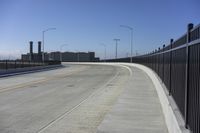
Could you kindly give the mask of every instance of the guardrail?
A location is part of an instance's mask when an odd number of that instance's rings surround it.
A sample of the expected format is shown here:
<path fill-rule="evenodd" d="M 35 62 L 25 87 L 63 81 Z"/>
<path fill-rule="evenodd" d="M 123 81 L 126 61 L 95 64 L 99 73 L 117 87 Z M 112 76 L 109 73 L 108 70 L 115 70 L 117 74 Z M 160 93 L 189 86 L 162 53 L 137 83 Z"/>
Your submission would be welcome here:
<path fill-rule="evenodd" d="M 17 60 L 11 61 L 13 60 L 3 60 L 1 61 L 0 62 L 0 70 L 5 70 L 14 69 L 23 68 L 32 67 L 43 66 L 54 65 L 58 65 L 62 63 L 59 61 L 45 61 L 44 63 L 42 62 L 33 62 L 27 61 Z"/>
<path fill-rule="evenodd" d="M 193 28 L 193 23 L 188 25 L 187 33 L 175 41 L 172 39 L 170 40 L 170 44 L 165 47 L 164 44 L 162 49 L 155 50 L 152 52 L 144 55 L 138 56 L 132 58 L 133 62 L 136 63 L 142 64 L 149 67 L 155 71 L 163 82 L 168 90 L 170 96 L 172 96 L 178 107 L 185 121 L 185 126 L 189 129 L 194 133 L 200 133 L 200 24 Z M 118 59 L 111 59 L 105 61 L 116 62 L 130 62 L 130 58 L 122 58 Z"/>

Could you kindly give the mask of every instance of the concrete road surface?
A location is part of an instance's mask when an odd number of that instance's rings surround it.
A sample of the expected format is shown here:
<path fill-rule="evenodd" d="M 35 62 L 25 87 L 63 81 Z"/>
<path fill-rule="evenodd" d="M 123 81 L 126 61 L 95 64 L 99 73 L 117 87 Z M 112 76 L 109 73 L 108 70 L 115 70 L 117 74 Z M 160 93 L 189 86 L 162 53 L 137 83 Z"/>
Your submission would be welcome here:
<path fill-rule="evenodd" d="M 130 85 L 130 80 L 132 76 L 132 71 L 128 66 L 114 65 L 87 65 L 65 64 L 66 67 L 54 70 L 15 76 L 0 79 L 0 133 L 38 133 L 42 132 L 51 133 L 57 132 L 62 133 L 86 133 L 97 132 L 97 128 L 100 126 L 106 115 L 111 111 L 117 100 L 124 90 L 126 85 Z M 161 119 L 162 126 L 165 120 Z M 159 112 L 161 112 L 158 108 Z"/>

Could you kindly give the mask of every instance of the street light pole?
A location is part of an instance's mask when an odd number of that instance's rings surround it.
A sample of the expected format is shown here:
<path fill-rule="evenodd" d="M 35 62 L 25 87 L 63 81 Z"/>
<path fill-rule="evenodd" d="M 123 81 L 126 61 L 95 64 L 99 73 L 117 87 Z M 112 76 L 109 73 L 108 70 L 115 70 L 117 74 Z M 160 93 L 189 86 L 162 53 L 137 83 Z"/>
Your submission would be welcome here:
<path fill-rule="evenodd" d="M 115 42 L 116 40 L 116 53 L 115 57 L 117 60 L 117 53 L 118 41 L 120 41 L 120 39 L 114 39 Z"/>
<path fill-rule="evenodd" d="M 132 64 L 132 60 L 133 48 L 133 28 L 129 26 L 125 25 L 120 25 L 120 27 L 129 29 L 131 32 L 131 54 L 130 61 Z"/>
<path fill-rule="evenodd" d="M 106 63 L 106 45 L 102 43 L 103 44 L 99 44 L 103 46 L 104 46 L 104 60 Z"/>
<path fill-rule="evenodd" d="M 43 64 L 45 61 L 45 54 L 44 47 L 45 49 L 44 44 L 44 36 L 45 32 L 52 30 L 56 30 L 56 28 L 49 28 L 47 29 L 42 31 L 42 35 L 43 47 L 43 55 L 42 53 Z"/>
<path fill-rule="evenodd" d="M 60 60 L 62 63 L 62 49 L 63 47 L 69 45 L 67 44 L 62 44 L 60 47 Z"/>

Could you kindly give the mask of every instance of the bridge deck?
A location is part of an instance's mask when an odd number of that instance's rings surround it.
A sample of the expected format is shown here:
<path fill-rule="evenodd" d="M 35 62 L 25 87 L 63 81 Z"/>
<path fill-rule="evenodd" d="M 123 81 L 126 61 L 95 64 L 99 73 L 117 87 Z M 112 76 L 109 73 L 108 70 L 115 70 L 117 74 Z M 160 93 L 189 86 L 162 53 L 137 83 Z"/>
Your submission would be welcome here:
<path fill-rule="evenodd" d="M 10 77 L 0 79 L 0 132 L 31 133 L 92 133 L 96 132 L 115 133 L 167 133 L 167 130 L 160 103 L 155 89 L 149 77 L 142 71 L 136 68 L 130 67 L 124 65 L 114 64 L 105 65 L 95 64 L 85 64 L 73 65 L 66 64 L 67 67 L 60 69 Z"/>

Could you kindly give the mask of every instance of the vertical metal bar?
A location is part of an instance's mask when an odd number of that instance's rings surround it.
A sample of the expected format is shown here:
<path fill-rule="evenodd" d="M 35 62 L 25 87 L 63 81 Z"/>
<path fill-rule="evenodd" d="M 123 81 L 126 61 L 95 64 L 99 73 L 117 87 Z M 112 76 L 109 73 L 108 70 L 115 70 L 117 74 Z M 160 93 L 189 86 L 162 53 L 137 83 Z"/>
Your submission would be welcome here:
<path fill-rule="evenodd" d="M 8 61 L 6 59 L 6 71 L 8 68 Z"/>
<path fill-rule="evenodd" d="M 163 62 L 163 68 L 162 72 L 163 71 L 162 76 L 162 80 L 164 83 L 164 69 L 165 71 L 164 67 L 165 63 L 164 56 L 166 54 L 163 53 L 163 60 L 162 58 Z M 164 52 L 165 45 L 163 45 L 163 52 Z"/>
<path fill-rule="evenodd" d="M 199 69 L 200 67 L 200 61 L 199 63 L 200 59 L 200 52 L 199 47 L 198 45 L 198 50 L 196 51 L 198 51 L 196 63 L 197 65 L 197 69 Z M 198 120 L 198 124 L 197 122 L 198 126 L 198 132 L 200 132 L 200 108 L 198 111 L 198 118 L 197 116 Z M 197 101 L 197 105 L 200 105 L 200 90 L 198 89 L 197 89 L 198 93 L 197 94 L 197 99 L 198 97 Z M 199 82 L 200 80 L 200 70 L 198 70 L 198 76 Z M 197 83 L 195 84 L 197 84 L 197 88 L 199 88 L 200 88 L 200 83 L 199 85 L 200 82 L 199 83 L 197 79 Z M 199 32 L 198 35 L 200 35 Z M 200 31 L 200 28 L 199 29 Z"/>
<path fill-rule="evenodd" d="M 169 84 L 170 84 L 169 87 L 169 95 L 171 95 L 172 87 L 172 81 L 171 83 L 172 75 L 172 51 L 170 51 L 170 56 L 169 67 L 170 71 Z M 173 41 L 173 39 L 171 39 L 170 42 L 170 49 L 172 49 Z"/>
<path fill-rule="evenodd" d="M 189 60 L 189 49 L 188 45 L 190 41 L 190 31 L 193 27 L 193 25 L 191 22 L 189 25 L 188 23 L 187 32 L 187 36 L 186 51 L 186 62 L 185 66 L 186 64 L 185 75 L 185 127 L 188 128 L 187 124 L 188 126 L 188 74 L 189 76 L 188 72 L 189 68 L 188 64 Z"/>
<path fill-rule="evenodd" d="M 160 54 L 158 54 L 158 76 L 162 79 L 160 71 L 160 64 L 161 66 L 160 58 Z M 160 53 L 160 46 L 158 49 L 158 53 Z"/>

